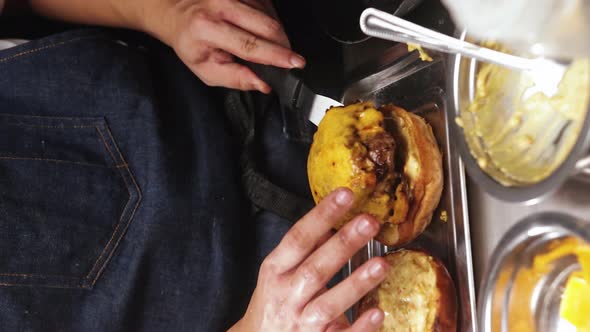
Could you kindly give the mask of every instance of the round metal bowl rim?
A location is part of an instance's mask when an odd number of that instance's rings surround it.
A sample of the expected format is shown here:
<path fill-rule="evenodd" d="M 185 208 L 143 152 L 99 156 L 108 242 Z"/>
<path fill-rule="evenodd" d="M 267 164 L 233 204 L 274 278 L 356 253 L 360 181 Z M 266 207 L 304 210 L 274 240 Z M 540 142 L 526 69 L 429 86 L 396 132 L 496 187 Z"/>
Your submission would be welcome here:
<path fill-rule="evenodd" d="M 472 155 L 463 134 L 463 129 L 456 124 L 455 119 L 459 114 L 459 107 L 458 92 L 456 89 L 457 79 L 455 74 L 458 72 L 456 68 L 459 64 L 462 57 L 458 55 L 449 55 L 448 60 L 450 64 L 450 75 L 448 75 L 448 85 L 451 88 L 450 95 L 453 111 L 445 112 L 447 115 L 452 138 L 457 145 L 459 152 L 469 174 L 482 189 L 493 196 L 501 200 L 509 202 L 526 202 L 540 200 L 552 193 L 572 175 L 577 161 L 586 153 L 590 143 L 590 116 L 586 115 L 578 138 L 568 156 L 556 170 L 547 178 L 537 183 L 524 186 L 506 186 L 501 184 L 486 173 L 481 169 Z M 462 40 L 466 33 L 464 30 L 458 35 Z"/>
<path fill-rule="evenodd" d="M 579 237 L 590 243 L 590 228 L 588 228 L 588 223 L 570 215 L 559 212 L 543 212 L 528 216 L 515 224 L 505 233 L 497 245 L 492 258 L 484 274 L 486 276 L 479 289 L 477 308 L 479 331 L 482 332 L 491 331 L 491 311 L 494 289 L 504 262 L 506 261 L 513 252 L 516 247 L 540 235 L 558 231 L 563 235 L 568 234 Z M 528 234 L 528 231 L 533 228 L 544 228 L 547 230 L 538 234 L 533 237 Z"/>

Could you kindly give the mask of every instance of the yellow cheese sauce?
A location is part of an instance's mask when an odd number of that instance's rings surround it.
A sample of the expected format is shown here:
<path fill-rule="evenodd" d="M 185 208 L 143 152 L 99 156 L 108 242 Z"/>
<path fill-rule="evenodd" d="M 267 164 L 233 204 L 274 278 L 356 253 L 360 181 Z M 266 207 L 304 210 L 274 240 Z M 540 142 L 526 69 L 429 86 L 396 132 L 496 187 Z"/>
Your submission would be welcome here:
<path fill-rule="evenodd" d="M 557 92 L 553 96 L 548 96 L 541 92 L 533 92 L 534 84 L 529 74 L 486 63 L 480 64 L 475 83 L 474 98 L 467 110 L 463 110 L 456 122 L 463 130 L 471 152 L 481 168 L 496 180 L 507 186 L 532 184 L 547 178 L 563 163 L 576 143 L 587 112 L 590 93 L 590 59 L 580 59 L 572 62 L 558 86 Z"/>
<path fill-rule="evenodd" d="M 576 256 L 582 270 L 571 273 L 562 296 L 560 308 L 560 317 L 576 327 L 578 332 L 590 332 L 590 246 L 582 241 L 575 238 L 567 238 L 562 240 L 555 240 L 547 252 L 534 258 L 530 268 L 522 269 L 516 275 L 509 305 L 510 317 L 508 321 L 508 331 L 531 332 L 536 331 L 534 317 L 531 310 L 534 306 L 531 302 L 536 286 L 547 273 L 552 270 L 555 262 L 567 256 Z"/>
<path fill-rule="evenodd" d="M 419 52 L 419 56 L 422 61 L 431 62 L 434 60 L 432 58 L 420 45 L 412 43 L 407 43 L 408 48 L 408 52 L 412 52 L 412 51 L 416 50 Z"/>

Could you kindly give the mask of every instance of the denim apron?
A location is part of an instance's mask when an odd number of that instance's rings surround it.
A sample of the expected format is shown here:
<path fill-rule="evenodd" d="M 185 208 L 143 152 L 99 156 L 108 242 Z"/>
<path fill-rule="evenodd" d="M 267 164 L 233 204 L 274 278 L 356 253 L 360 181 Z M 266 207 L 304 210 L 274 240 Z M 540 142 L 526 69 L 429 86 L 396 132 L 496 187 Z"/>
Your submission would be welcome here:
<path fill-rule="evenodd" d="M 224 331 L 243 315 L 255 282 L 258 263 L 288 227 L 283 224 L 271 231 L 274 242 L 262 251 L 257 244 L 266 236 L 252 226 L 248 203 L 240 188 L 239 156 L 220 105 L 211 97 L 212 91 L 198 80 L 167 48 L 148 49 L 99 30 L 76 30 L 46 37 L 0 52 L 0 331 Z"/>

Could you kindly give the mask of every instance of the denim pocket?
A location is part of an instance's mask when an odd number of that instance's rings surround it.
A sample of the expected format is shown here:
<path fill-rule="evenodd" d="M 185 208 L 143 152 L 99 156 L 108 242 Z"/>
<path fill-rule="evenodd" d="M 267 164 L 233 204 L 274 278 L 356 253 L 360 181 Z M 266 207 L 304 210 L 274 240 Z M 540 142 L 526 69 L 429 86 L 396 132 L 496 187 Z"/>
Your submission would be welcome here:
<path fill-rule="evenodd" d="M 69 118 L 22 116 L 0 114 L 0 286 L 39 286 L 69 288 L 92 288 L 110 260 L 130 223 L 141 199 L 140 191 L 127 164 L 122 156 L 104 118 Z"/>

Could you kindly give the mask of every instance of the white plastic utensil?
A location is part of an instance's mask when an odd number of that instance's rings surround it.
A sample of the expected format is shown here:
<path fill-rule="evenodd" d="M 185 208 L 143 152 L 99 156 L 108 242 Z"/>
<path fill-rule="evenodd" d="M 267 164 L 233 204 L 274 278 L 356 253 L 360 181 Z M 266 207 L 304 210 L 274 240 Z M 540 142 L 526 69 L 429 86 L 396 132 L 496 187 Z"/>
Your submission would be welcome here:
<path fill-rule="evenodd" d="M 457 39 L 426 28 L 390 14 L 373 8 L 369 8 L 363 11 L 360 20 L 360 28 L 366 35 L 397 42 L 417 44 L 425 48 L 453 54 L 460 54 L 464 56 L 518 70 L 526 71 L 534 83 L 534 87 L 527 91 L 527 95 L 540 91 L 548 96 L 553 96 L 558 90 L 558 85 L 566 71 L 567 66 L 545 58 L 538 58 L 530 59 L 500 52 Z"/>

